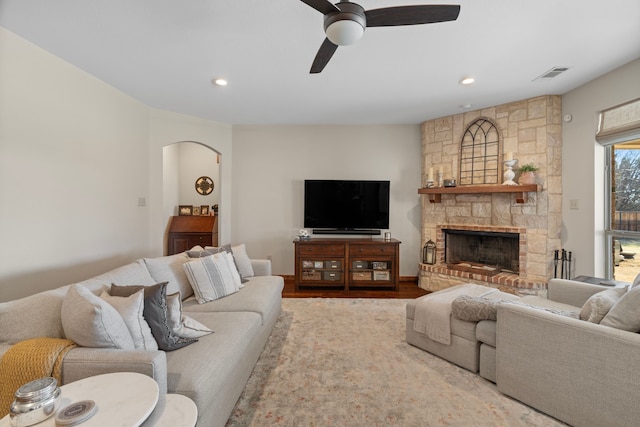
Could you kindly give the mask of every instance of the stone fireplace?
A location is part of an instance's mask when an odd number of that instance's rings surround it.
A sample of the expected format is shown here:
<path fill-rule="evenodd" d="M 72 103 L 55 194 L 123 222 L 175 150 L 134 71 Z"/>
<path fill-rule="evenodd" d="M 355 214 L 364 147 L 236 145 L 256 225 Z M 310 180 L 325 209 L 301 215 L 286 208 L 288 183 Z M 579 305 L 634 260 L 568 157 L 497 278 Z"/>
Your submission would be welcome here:
<path fill-rule="evenodd" d="M 464 283 L 480 283 L 518 294 L 546 294 L 546 282 L 553 276 L 553 251 L 561 247 L 561 98 L 557 96 L 544 96 L 425 122 L 422 126 L 423 185 L 426 186 L 429 171 L 434 169 L 442 172 L 444 179 L 455 178 L 461 155 L 461 139 L 467 127 L 479 118 L 487 119 L 494 123 L 499 133 L 499 153 L 512 152 L 519 164 L 534 163 L 539 169 L 537 176 L 538 191 L 528 192 L 524 198 L 488 188 L 478 191 L 478 186 L 468 186 L 468 193 L 461 184 L 451 192 L 443 191 L 437 199 L 421 194 L 422 214 L 422 241 L 433 240 L 436 244 L 436 264 L 420 264 L 419 285 L 424 289 L 433 291 Z M 500 177 L 504 171 L 500 165 Z"/>

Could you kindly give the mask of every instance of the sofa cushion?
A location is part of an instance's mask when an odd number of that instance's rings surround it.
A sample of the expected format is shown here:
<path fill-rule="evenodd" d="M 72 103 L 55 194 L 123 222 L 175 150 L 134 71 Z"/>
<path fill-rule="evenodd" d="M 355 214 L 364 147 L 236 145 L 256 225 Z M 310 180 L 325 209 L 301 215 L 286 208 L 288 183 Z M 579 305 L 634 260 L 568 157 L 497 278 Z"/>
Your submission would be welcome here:
<path fill-rule="evenodd" d="M 520 302 L 533 307 L 541 308 L 550 309 L 550 311 L 555 310 L 559 313 L 570 314 L 571 317 L 578 317 L 580 309 L 580 307 L 576 307 L 571 305 L 547 299 L 539 296 L 530 295 L 528 296 L 524 296 L 520 298 Z"/>
<path fill-rule="evenodd" d="M 175 255 L 152 258 L 145 258 L 144 261 L 149 272 L 155 283 L 168 282 L 167 293 L 170 294 L 180 292 L 182 299 L 186 299 L 193 294 L 193 290 L 182 267 L 185 262 L 189 261 L 189 257 L 184 253 L 180 253 Z M 127 283 L 131 285 L 149 285 L 144 283 L 113 281 L 113 283 Z"/>
<path fill-rule="evenodd" d="M 636 286 L 631 289 L 622 296 L 612 307 L 600 323 L 602 325 L 632 332 L 640 332 L 640 286 Z"/>
<path fill-rule="evenodd" d="M 476 338 L 477 340 L 493 347 L 497 346 L 496 345 L 496 328 L 497 322 L 492 320 L 483 320 L 478 323 L 476 329 Z"/>
<path fill-rule="evenodd" d="M 83 286 L 79 285 L 72 285 L 69 289 L 63 302 L 61 312 L 62 323 L 66 337 L 81 346 L 97 348 L 113 348 L 125 350 L 135 350 L 135 344 L 123 319 L 115 308 Z"/>
<path fill-rule="evenodd" d="M 234 276 L 232 272 L 233 268 L 228 253 L 220 253 L 215 255 L 194 259 L 188 262 L 183 265 L 184 270 L 193 289 L 197 302 L 201 304 L 218 299 L 237 292 L 240 288 L 239 276 Z"/>
<path fill-rule="evenodd" d="M 19 299 L 0 303 L 0 342 L 14 344 L 22 340 L 40 337 L 61 338 L 65 337 L 61 319 L 61 308 L 69 286 L 39 293 Z"/>
<path fill-rule="evenodd" d="M 120 286 L 113 284 L 111 288 L 111 295 L 116 296 L 128 296 L 142 289 L 144 290 L 144 317 L 148 324 L 160 350 L 171 351 L 184 347 L 196 341 L 195 339 L 183 338 L 176 336 L 170 329 L 168 325 L 166 295 L 167 283 L 163 282 L 156 285 L 143 287 L 137 286 Z"/>
<path fill-rule="evenodd" d="M 157 283 L 151 276 L 143 260 L 137 260 L 137 261 L 118 267 L 114 269 L 78 283 L 91 291 L 96 295 L 100 295 L 102 291 L 109 291 L 111 283 L 123 283 L 147 286 Z"/>
<path fill-rule="evenodd" d="M 616 302 L 626 293 L 627 289 L 626 287 L 622 287 L 618 288 L 614 288 L 599 292 L 591 296 L 582 307 L 579 315 L 581 320 L 585 320 L 594 323 L 600 323 Z"/>
<path fill-rule="evenodd" d="M 153 351 L 158 350 L 157 342 L 155 341 L 150 328 L 143 315 L 144 305 L 144 292 L 142 289 L 128 297 L 111 296 L 105 291 L 99 296 L 116 309 L 123 319 L 130 333 L 134 343 L 135 349 L 151 350 Z"/>
<path fill-rule="evenodd" d="M 200 338 L 198 342 L 186 348 L 166 354 L 167 366 L 167 388 L 169 393 L 177 393 L 187 396 L 195 402 L 198 408 L 209 408 L 213 405 L 221 405 L 226 396 L 240 395 L 257 357 L 255 350 L 257 337 L 261 331 L 261 322 L 258 314 L 246 312 L 226 312 L 222 313 L 194 313 L 194 318 L 217 332 Z M 224 412 L 228 409 L 219 407 L 210 412 Z M 204 424 L 209 425 L 209 420 L 203 420 Z"/>
<path fill-rule="evenodd" d="M 284 285 L 284 281 L 282 277 L 278 276 L 257 276 L 249 279 L 246 283 L 245 287 L 238 292 L 220 299 L 203 304 L 198 304 L 194 297 L 189 298 L 183 302 L 183 311 L 188 314 L 199 312 L 242 312 L 240 311 L 254 312 L 260 314 L 263 322 L 268 318 L 274 309 L 280 309 L 280 301 L 282 292 Z"/>
<path fill-rule="evenodd" d="M 175 335 L 185 338 L 198 338 L 214 332 L 214 331 L 192 318 L 182 314 L 182 303 L 179 292 L 174 294 L 167 295 L 167 316 L 169 328 L 172 330 Z"/>

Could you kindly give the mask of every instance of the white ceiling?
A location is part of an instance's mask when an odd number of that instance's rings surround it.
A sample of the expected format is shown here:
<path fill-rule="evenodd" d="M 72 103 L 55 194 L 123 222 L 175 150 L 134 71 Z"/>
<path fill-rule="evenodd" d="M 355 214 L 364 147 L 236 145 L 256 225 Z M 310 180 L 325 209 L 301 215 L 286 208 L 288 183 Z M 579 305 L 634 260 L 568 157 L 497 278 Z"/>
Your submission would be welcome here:
<path fill-rule="evenodd" d="M 152 107 L 183 113 L 229 124 L 409 124 L 464 111 L 460 105 L 471 104 L 472 110 L 545 94 L 561 94 L 640 57 L 640 0 L 439 0 L 435 4 L 461 4 L 458 21 L 417 26 L 369 28 L 357 44 L 339 49 L 321 74 L 309 75 L 309 68 L 324 37 L 322 14 L 298 0 L 0 0 L 0 25 Z M 419 0 L 359 0 L 364 9 L 427 3 Z M 555 66 L 569 66 L 570 70 L 547 82 L 532 81 Z M 457 82 L 466 75 L 476 77 L 475 85 L 464 87 Z M 227 87 L 216 87 L 210 82 L 217 76 L 230 80 Z"/>

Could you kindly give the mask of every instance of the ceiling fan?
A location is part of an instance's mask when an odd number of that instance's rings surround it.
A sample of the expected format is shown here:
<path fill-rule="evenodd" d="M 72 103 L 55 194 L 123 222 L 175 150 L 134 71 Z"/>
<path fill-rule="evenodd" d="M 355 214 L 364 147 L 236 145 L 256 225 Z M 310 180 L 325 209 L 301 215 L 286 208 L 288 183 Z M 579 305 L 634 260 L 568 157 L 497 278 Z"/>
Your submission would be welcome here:
<path fill-rule="evenodd" d="M 424 5 L 400 6 L 366 10 L 358 4 L 348 1 L 343 1 L 333 4 L 326 0 L 300 0 L 304 3 L 324 14 L 324 28 L 326 37 L 315 57 L 311 68 L 310 73 L 320 73 L 325 67 L 339 46 L 345 46 L 356 42 L 361 38 L 366 27 L 398 26 L 435 23 L 457 20 L 460 10 L 460 5 Z"/>

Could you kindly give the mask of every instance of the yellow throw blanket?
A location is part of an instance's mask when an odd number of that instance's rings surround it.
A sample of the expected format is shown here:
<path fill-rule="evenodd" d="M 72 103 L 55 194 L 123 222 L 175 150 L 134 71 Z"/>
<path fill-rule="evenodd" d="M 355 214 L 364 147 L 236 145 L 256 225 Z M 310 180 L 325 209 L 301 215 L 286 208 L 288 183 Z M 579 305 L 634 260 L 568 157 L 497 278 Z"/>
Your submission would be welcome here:
<path fill-rule="evenodd" d="M 36 338 L 22 341 L 12 346 L 4 355 L 0 361 L 0 383 L 2 387 L 0 391 L 0 419 L 9 413 L 11 404 L 15 397 L 15 392 L 23 385 L 38 378 L 47 377 L 54 377 L 60 385 L 61 381 L 62 362 L 66 353 L 74 347 L 75 343 L 71 340 L 52 338 Z"/>

